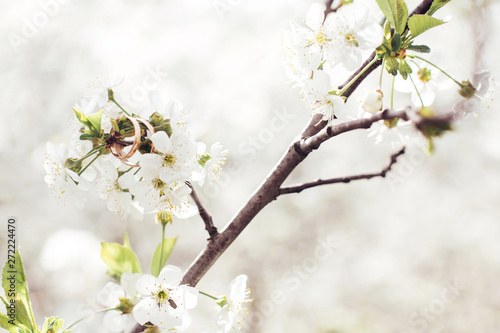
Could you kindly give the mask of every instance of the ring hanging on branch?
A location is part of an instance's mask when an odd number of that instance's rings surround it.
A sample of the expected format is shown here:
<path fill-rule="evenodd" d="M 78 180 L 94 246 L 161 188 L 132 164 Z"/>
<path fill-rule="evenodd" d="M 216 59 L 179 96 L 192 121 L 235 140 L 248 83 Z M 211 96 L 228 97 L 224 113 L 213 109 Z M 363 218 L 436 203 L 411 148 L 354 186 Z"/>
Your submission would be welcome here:
<path fill-rule="evenodd" d="M 153 126 L 147 121 L 143 119 L 126 116 L 132 123 L 134 127 L 134 141 L 132 142 L 123 140 L 123 136 L 112 128 L 110 132 L 111 136 L 107 144 L 112 155 L 122 161 L 125 165 L 133 167 L 139 167 L 139 165 L 130 163 L 128 159 L 134 155 L 137 151 L 141 142 L 142 130 L 140 126 L 139 122 L 142 122 L 150 133 L 152 136 L 155 132 Z M 132 145 L 131 149 L 124 155 L 123 148 L 130 145 Z M 154 144 L 151 141 L 151 153 L 155 153 L 156 151 Z"/>

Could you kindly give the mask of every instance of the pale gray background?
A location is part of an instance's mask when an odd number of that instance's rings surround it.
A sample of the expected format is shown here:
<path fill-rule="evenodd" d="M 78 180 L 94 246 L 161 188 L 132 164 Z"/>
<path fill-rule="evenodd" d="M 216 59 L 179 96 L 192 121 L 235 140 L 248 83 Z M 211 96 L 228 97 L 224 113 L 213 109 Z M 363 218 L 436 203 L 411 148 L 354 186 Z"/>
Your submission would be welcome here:
<path fill-rule="evenodd" d="M 192 113 L 195 136 L 210 144 L 218 140 L 231 151 L 228 164 L 239 169 L 201 194 L 218 227 L 222 227 L 256 188 L 309 118 L 297 92 L 287 82 L 282 65 L 281 35 L 291 18 L 303 17 L 312 1 L 256 0 L 233 1 L 234 6 L 220 18 L 211 1 L 70 1 L 52 8 L 55 13 L 15 50 L 9 40 L 43 10 L 39 2 L 4 0 L 2 4 L 1 36 L 0 145 L 0 217 L 17 216 L 18 240 L 27 269 L 33 305 L 40 325 L 44 316 L 59 315 L 69 323 L 98 307 L 94 297 L 107 280 L 99 259 L 100 241 L 119 241 L 127 231 L 146 271 L 151 254 L 161 235 L 151 216 L 141 221 L 121 221 L 91 194 L 84 211 L 58 205 L 45 185 L 42 163 L 46 141 L 65 142 L 70 137 L 66 129 L 72 116 L 71 106 L 80 100 L 88 85 L 105 70 L 127 76 L 119 91 L 126 95 L 135 94 L 132 105 L 146 101 L 137 98 L 152 69 L 162 73 L 157 87 L 167 96 L 180 99 Z M 280 198 L 264 210 L 198 285 L 200 289 L 216 295 L 222 293 L 225 284 L 238 274 L 247 274 L 254 298 L 246 332 L 458 332 L 496 332 L 500 324 L 500 291 L 497 284 L 500 271 L 500 177 L 500 119 L 497 100 L 477 118 L 469 117 L 458 126 L 456 131 L 437 141 L 437 153 L 429 158 L 414 147 L 396 168 L 392 182 L 382 179 L 318 188 Z M 489 15 L 478 19 L 470 1 L 455 0 L 437 16 L 451 15 L 451 22 L 428 35 L 430 46 L 441 53 L 449 71 L 463 80 L 485 65 L 498 77 L 499 2 L 482 3 Z M 296 182 L 380 170 L 393 150 L 389 145 L 375 145 L 362 131 L 331 140 L 297 169 L 289 182 Z M 180 239 L 170 261 L 185 270 L 204 245 L 206 235 L 201 221 L 197 216 L 168 228 L 167 233 Z M 253 155 L 240 149 L 269 126 L 272 117 L 286 110 L 294 119 Z M 208 300 L 202 300 L 192 331 L 200 332 L 214 309 Z M 80 327 L 80 332 L 100 332 L 100 315 Z M 336 249 L 326 256 L 315 257 L 317 246 L 333 241 Z M 368 81 L 350 101 L 353 106 L 366 88 L 371 87 Z M 1 252 L 5 258 L 5 239 L 2 235 Z M 478 39 L 486 48 L 477 51 Z"/>

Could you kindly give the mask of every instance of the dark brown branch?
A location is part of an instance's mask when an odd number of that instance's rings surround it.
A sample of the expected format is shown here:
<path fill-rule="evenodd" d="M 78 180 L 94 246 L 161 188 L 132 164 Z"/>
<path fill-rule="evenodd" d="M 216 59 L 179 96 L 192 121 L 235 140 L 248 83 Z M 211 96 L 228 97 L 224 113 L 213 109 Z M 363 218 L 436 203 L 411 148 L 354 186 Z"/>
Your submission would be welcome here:
<path fill-rule="evenodd" d="M 217 229 L 214 224 L 213 221 L 212 217 L 208 213 L 202 204 L 193 187 L 190 182 L 186 182 L 186 183 L 191 189 L 191 194 L 190 194 L 194 201 L 198 209 L 200 217 L 201 217 L 205 224 L 205 228 L 209 234 L 209 241 L 213 241 L 215 237 L 219 234 Z"/>
<path fill-rule="evenodd" d="M 342 95 L 347 98 L 354 92 L 362 81 L 378 67 L 382 64 L 382 59 L 375 62 L 360 76 L 358 80 L 351 85 Z M 344 84 L 338 87 L 339 90 L 343 89 L 346 85 L 360 73 L 376 56 L 376 52 L 373 52 L 366 61 L 362 64 L 360 68 L 355 72 L 346 80 Z"/>
<path fill-rule="evenodd" d="M 341 183 L 348 183 L 355 180 L 370 179 L 376 177 L 385 177 L 387 173 L 391 170 L 392 166 L 397 162 L 397 158 L 401 155 L 405 153 L 405 146 L 397 152 L 392 155 L 389 164 L 379 172 L 373 173 L 363 174 L 346 177 L 333 178 L 324 180 L 319 179 L 315 181 L 302 184 L 289 186 L 280 188 L 280 195 L 292 193 L 299 193 L 306 189 L 318 186 L 330 184 Z"/>

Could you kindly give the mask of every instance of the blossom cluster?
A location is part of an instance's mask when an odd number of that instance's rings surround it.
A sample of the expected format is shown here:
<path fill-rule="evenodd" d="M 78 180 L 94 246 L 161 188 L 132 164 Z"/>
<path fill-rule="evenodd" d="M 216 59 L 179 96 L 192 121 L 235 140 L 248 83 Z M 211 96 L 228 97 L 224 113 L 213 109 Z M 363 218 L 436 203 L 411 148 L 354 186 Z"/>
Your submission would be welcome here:
<path fill-rule="evenodd" d="M 435 1 L 425 14 L 409 15 L 406 3 L 402 0 L 376 0 L 372 9 L 366 3 L 347 1 L 342 1 L 334 8 L 326 8 L 324 4 L 316 3 L 312 4 L 305 18 L 291 22 L 291 30 L 284 33 L 282 42 L 285 54 L 285 71 L 291 82 L 298 88 L 307 108 L 311 110 L 311 114 L 321 114 L 325 121 L 342 120 L 368 117 L 382 111 L 389 103 L 391 109 L 395 107 L 394 100 L 395 91 L 411 95 L 410 105 L 414 106 L 421 117 L 435 117 L 440 111 L 433 105 L 440 91 L 448 90 L 453 84 L 458 85 L 457 103 L 446 110 L 453 113 L 455 119 L 474 114 L 492 93 L 490 72 L 485 70 L 475 73 L 472 81 L 455 79 L 442 68 L 420 55 L 430 53 L 430 48 L 426 45 L 415 45 L 416 37 L 431 29 L 446 23 L 445 19 L 438 19 L 432 15 L 447 3 Z M 345 102 L 350 93 L 346 93 L 362 74 L 373 66 L 378 66 L 377 62 L 382 65 L 378 85 L 371 88 L 359 102 L 358 112 L 350 112 L 345 106 Z M 393 132 L 410 123 L 397 118 L 394 122 L 377 122 L 373 128 L 394 129 Z M 390 74 L 393 78 L 390 92 L 384 92 L 382 82 L 384 74 Z M 430 141 L 438 131 L 416 128 Z M 351 77 L 346 81 L 339 81 L 349 73 Z"/>
<path fill-rule="evenodd" d="M 229 153 L 217 142 L 208 149 L 204 143 L 196 141 L 189 131 L 189 114 L 177 100 L 164 101 L 159 91 L 152 91 L 149 95 L 150 103 L 137 110 L 128 113 L 118 102 L 113 89 L 123 80 L 117 80 L 97 85 L 91 93 L 73 108 L 78 121 L 69 146 L 65 144 L 55 145 L 48 142 L 44 167 L 47 174 L 45 180 L 54 196 L 65 202 L 73 202 L 78 208 L 83 208 L 87 192 L 94 183 L 101 199 L 106 201 L 108 209 L 119 214 L 124 219 L 130 216 L 140 219 L 143 214 L 167 212 L 181 218 L 190 216 L 196 212 L 189 199 L 191 182 L 196 182 L 201 186 L 215 181 L 220 173 Z"/>
<path fill-rule="evenodd" d="M 190 322 L 189 311 L 197 306 L 200 293 L 212 298 L 218 304 L 214 319 L 214 332 L 219 333 L 239 332 L 246 312 L 245 303 L 252 301 L 249 297 L 250 291 L 247 287 L 247 275 L 240 275 L 228 284 L 224 295 L 216 297 L 203 293 L 192 287 L 181 284 L 182 272 L 180 268 L 172 265 L 166 265 L 156 277 L 150 274 L 141 275 L 136 273 L 124 272 L 121 277 L 120 284 L 110 281 L 98 295 L 99 302 L 108 308 L 103 321 L 105 328 L 112 332 L 130 331 L 136 325 L 156 326 L 161 332 L 182 332 L 189 331 Z"/>

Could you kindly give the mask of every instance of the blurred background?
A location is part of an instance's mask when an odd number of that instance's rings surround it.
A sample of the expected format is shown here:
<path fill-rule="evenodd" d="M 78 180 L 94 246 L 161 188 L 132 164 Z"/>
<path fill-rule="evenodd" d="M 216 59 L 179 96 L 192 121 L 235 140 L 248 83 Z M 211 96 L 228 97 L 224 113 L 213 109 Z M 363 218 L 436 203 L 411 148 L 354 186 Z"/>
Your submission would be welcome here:
<path fill-rule="evenodd" d="M 100 74 L 124 75 L 127 79 L 118 89 L 131 109 L 147 102 L 147 90 L 159 88 L 165 97 L 178 98 L 191 111 L 193 134 L 208 144 L 219 141 L 231 151 L 226 170 L 216 184 L 198 191 L 217 226 L 221 229 L 249 197 L 310 118 L 297 91 L 288 84 L 283 67 L 282 32 L 289 29 L 289 20 L 304 16 L 312 1 L 259 0 L 155 1 L 112 0 L 108 1 L 4 1 L 2 5 L 0 58 L 0 134 L 0 174 L 1 258 L 6 258 L 7 216 L 16 216 L 18 244 L 26 267 L 34 310 L 40 325 L 46 316 L 60 315 L 68 324 L 90 313 L 88 319 L 77 326 L 76 332 L 103 332 L 102 315 L 90 315 L 101 307 L 95 297 L 108 280 L 99 257 L 100 242 L 121 242 L 126 231 L 147 272 L 151 255 L 161 235 L 152 215 L 141 221 L 120 221 L 92 192 L 84 210 L 58 204 L 44 182 L 43 157 L 46 142 L 69 142 L 72 110 Z M 225 285 L 239 274 L 248 274 L 253 298 L 243 332 L 318 332 L 322 333 L 393 332 L 497 332 L 500 325 L 500 176 L 500 118 L 497 98 L 476 117 L 468 117 L 457 126 L 455 131 L 436 141 L 437 152 L 429 157 L 418 144 L 410 146 L 388 178 L 319 187 L 281 197 L 262 211 L 197 286 L 202 290 L 215 295 L 223 294 Z M 497 59 L 500 3 L 496 1 L 455 0 L 437 13 L 439 17 L 447 16 L 450 22 L 425 35 L 439 62 L 459 79 L 466 79 L 482 68 L 490 68 L 494 78 L 500 73 Z M 295 170 L 287 183 L 379 171 L 396 148 L 386 141 L 377 145 L 361 130 L 330 140 Z M 185 270 L 204 246 L 207 235 L 198 216 L 169 225 L 166 235 L 180 238 L 169 262 Z M 213 305 L 205 298 L 193 318 L 191 332 L 199 332 L 213 324 Z M 379 75 L 373 74 L 350 99 L 349 106 L 355 109 L 366 88 L 372 88 Z M 284 124 L 276 130 L 269 130 L 276 118 Z M 409 0 L 410 10 L 419 3 Z"/>

